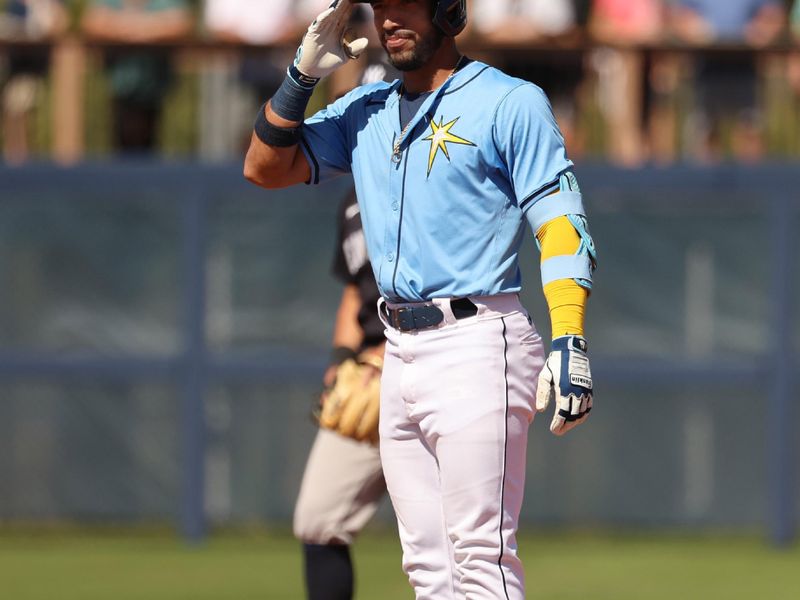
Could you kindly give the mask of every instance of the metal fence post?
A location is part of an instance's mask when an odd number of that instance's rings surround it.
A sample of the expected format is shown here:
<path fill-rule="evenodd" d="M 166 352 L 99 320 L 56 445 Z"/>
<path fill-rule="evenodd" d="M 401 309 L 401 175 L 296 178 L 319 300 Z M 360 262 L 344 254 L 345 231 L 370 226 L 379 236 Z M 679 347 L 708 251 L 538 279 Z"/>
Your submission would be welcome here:
<path fill-rule="evenodd" d="M 792 294 L 794 258 L 793 227 L 795 214 L 793 202 L 785 193 L 772 199 L 770 221 L 773 243 L 771 251 L 772 266 L 771 297 L 772 304 L 771 325 L 771 351 L 767 356 L 772 363 L 768 371 L 771 377 L 767 430 L 767 451 L 769 486 L 769 524 L 771 541 L 777 546 L 787 546 L 795 537 L 794 492 L 795 462 L 792 437 L 793 419 L 793 404 L 797 399 L 793 397 L 792 312 Z"/>
<path fill-rule="evenodd" d="M 181 377 L 183 404 L 182 408 L 184 477 L 181 513 L 181 526 L 183 535 L 189 542 L 199 542 L 206 533 L 205 510 L 205 452 L 206 434 L 204 401 L 207 387 L 207 353 L 205 333 L 206 291 L 206 275 L 205 270 L 207 223 L 207 199 L 203 190 L 194 187 L 183 200 L 184 267 L 185 280 L 183 305 L 186 310 L 184 325 L 184 348 Z"/>

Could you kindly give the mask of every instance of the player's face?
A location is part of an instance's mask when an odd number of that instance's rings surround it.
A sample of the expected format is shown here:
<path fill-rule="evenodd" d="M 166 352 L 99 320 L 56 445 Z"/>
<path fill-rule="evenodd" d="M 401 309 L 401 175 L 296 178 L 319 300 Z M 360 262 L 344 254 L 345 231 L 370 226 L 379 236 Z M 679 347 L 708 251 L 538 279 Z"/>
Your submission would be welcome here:
<path fill-rule="evenodd" d="M 375 25 L 382 45 L 388 55 L 389 60 L 394 67 L 402 71 L 412 71 L 418 69 L 427 63 L 441 44 L 444 35 L 432 24 L 431 0 L 377 0 L 372 3 Z"/>

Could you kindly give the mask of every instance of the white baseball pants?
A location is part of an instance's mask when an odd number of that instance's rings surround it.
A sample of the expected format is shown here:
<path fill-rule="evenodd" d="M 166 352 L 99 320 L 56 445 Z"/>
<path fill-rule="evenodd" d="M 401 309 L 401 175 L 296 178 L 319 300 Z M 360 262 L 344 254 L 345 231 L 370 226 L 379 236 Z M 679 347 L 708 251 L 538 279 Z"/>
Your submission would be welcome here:
<path fill-rule="evenodd" d="M 477 316 L 456 320 L 447 299 L 434 300 L 446 317 L 437 328 L 402 333 L 387 325 L 387 342 L 381 392 L 380 449 L 385 478 L 397 518 L 403 552 L 403 566 L 419 600 L 493 599 L 520 600 L 525 598 L 523 569 L 517 554 L 516 533 L 524 489 L 527 431 L 533 419 L 537 377 L 545 361 L 543 343 L 516 294 L 470 298 L 478 308 Z"/>

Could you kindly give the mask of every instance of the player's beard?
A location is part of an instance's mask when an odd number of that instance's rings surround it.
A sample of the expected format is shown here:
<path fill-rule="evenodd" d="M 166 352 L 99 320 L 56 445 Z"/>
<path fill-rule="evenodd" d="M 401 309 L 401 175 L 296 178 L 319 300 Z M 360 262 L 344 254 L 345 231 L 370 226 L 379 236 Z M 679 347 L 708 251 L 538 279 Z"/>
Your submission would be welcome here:
<path fill-rule="evenodd" d="M 404 50 L 393 54 L 387 51 L 388 59 L 392 66 L 401 71 L 414 71 L 424 66 L 432 57 L 441 45 L 445 34 L 435 28 L 431 28 L 431 31 L 425 35 L 421 35 L 415 40 L 416 42 L 411 50 Z M 386 50 L 385 41 L 384 48 Z"/>

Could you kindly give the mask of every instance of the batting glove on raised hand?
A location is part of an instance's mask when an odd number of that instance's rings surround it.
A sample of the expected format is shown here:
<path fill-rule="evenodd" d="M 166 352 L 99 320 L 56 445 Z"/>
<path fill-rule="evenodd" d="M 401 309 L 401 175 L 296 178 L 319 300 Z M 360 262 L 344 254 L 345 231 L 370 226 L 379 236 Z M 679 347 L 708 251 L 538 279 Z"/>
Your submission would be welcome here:
<path fill-rule="evenodd" d="M 536 398 L 536 411 L 541 412 L 547 408 L 551 398 L 555 396 L 555 411 L 549 430 L 556 435 L 562 435 L 586 420 L 592 407 L 592 378 L 587 353 L 587 343 L 582 336 L 562 336 L 553 340 L 551 350 L 539 377 Z"/>
<path fill-rule="evenodd" d="M 349 19 L 353 8 L 350 0 L 334 0 L 327 9 L 320 14 L 309 27 L 297 52 L 293 65 L 303 75 L 312 80 L 318 80 L 328 75 L 351 58 L 357 58 L 367 47 L 369 41 L 365 38 L 351 39 L 348 29 Z"/>

